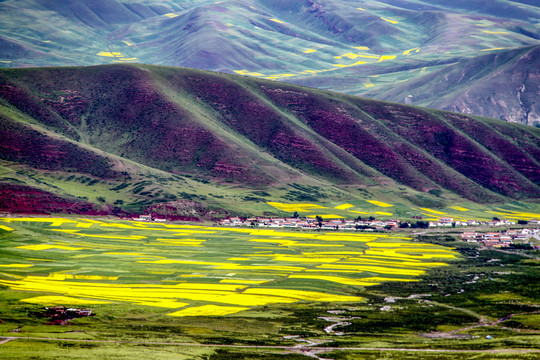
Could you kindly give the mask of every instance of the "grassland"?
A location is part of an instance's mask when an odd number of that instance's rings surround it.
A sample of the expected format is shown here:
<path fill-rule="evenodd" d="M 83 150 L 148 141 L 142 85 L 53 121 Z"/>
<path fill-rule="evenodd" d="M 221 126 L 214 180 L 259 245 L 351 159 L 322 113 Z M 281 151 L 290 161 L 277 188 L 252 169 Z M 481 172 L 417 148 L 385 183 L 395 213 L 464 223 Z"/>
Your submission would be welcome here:
<path fill-rule="evenodd" d="M 305 358 L 289 348 L 307 339 L 320 345 L 302 351 L 328 351 L 318 356 L 339 359 L 380 356 L 382 349 L 388 358 L 416 357 L 421 359 L 478 357 L 501 359 L 533 359 L 540 340 L 536 322 L 540 296 L 535 280 L 538 276 L 538 260 L 483 249 L 453 240 L 452 233 L 413 239 L 407 234 L 337 233 L 248 229 L 169 223 L 160 224 L 90 218 L 21 218 L 1 218 L 0 318 L 2 335 L 18 338 L 0 346 L 10 360 L 39 356 L 43 358 L 104 358 L 114 353 L 116 358 L 144 358 L 156 353 L 166 358 Z M 45 320 L 29 315 L 43 307 L 53 305 L 88 307 L 96 313 L 95 317 L 77 319 L 64 326 L 44 325 Z M 344 335 L 323 331 L 329 325 L 344 321 L 351 324 L 334 328 Z M 234 345 L 245 346 L 242 350 L 229 347 Z M 18 327 L 20 332 L 7 333 Z"/>

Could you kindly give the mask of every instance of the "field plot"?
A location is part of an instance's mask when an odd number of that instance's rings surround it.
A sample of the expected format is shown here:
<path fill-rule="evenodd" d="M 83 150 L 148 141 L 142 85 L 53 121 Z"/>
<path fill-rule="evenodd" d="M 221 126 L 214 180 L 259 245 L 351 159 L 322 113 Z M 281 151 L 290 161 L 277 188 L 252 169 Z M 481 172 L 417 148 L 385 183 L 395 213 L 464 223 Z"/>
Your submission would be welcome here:
<path fill-rule="evenodd" d="M 177 317 L 188 316 L 228 315 L 270 304 L 289 304 L 303 301 L 359 303 L 365 300 L 357 295 L 358 288 L 375 285 L 388 281 L 412 282 L 429 268 L 446 266 L 446 261 L 458 259 L 458 254 L 452 250 L 438 245 L 413 242 L 408 238 L 397 235 L 290 232 L 264 229 L 230 228 L 143 222 L 56 218 L 0 218 L 4 227 L 0 230 L 2 258 L 1 263 L 0 284 L 17 291 L 29 292 L 23 302 L 47 305 L 66 305 L 112 303 L 126 303 L 163 309 L 166 314 Z"/>

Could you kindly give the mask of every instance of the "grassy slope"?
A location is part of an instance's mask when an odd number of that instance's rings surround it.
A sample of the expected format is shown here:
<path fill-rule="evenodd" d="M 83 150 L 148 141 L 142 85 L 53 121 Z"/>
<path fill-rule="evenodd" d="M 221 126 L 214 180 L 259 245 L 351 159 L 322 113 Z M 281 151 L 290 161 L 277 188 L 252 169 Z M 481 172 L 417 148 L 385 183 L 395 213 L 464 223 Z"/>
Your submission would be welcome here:
<path fill-rule="evenodd" d="M 481 56 L 453 65 L 406 83 L 397 85 L 382 94 L 376 95 L 381 99 L 401 101 L 411 94 L 413 103 L 418 105 L 480 115 L 515 122 L 527 123 L 531 125 L 540 124 L 540 111 L 535 100 L 535 95 L 538 91 L 538 69 L 535 65 L 540 57 L 540 47 L 536 46 L 512 50 L 500 51 L 495 53 Z"/>
<path fill-rule="evenodd" d="M 236 201 L 219 200 L 230 188 L 264 190 L 268 197 L 302 201 L 337 200 L 345 198 L 345 188 L 353 197 L 364 198 L 366 189 L 374 195 L 388 191 L 404 201 L 421 198 L 420 194 L 436 190 L 443 193 L 442 203 L 457 197 L 483 202 L 501 201 L 505 198 L 533 198 L 539 195 L 540 169 L 538 162 L 540 132 L 536 129 L 408 106 L 374 101 L 290 85 L 244 77 L 186 69 L 125 64 L 121 65 L 84 68 L 41 68 L 22 70 L 5 70 L 0 73 L 2 102 L 2 160 L 22 169 L 18 171 L 21 180 L 40 186 L 32 176 L 47 176 L 45 190 L 67 195 L 83 196 L 89 199 L 105 198 L 107 203 L 122 201 L 141 205 L 182 199 L 200 201 L 209 205 L 235 207 Z M 97 187 L 90 196 L 69 185 L 69 170 Z M 124 183 L 128 184 L 119 189 L 129 200 L 111 197 L 110 190 Z M 145 180 L 153 170 L 161 181 Z M 245 194 L 259 201 L 265 201 L 265 197 Z M 398 184 L 407 191 L 399 195 Z"/>

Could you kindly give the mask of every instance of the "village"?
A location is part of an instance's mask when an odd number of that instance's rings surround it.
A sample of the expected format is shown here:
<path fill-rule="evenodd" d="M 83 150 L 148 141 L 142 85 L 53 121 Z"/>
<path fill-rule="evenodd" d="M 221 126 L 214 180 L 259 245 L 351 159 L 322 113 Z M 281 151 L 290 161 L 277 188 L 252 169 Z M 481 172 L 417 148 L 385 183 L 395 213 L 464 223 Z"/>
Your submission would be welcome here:
<path fill-rule="evenodd" d="M 527 225 L 537 226 L 533 228 L 521 228 L 495 232 L 488 232 L 470 231 L 461 233 L 460 238 L 467 242 L 480 243 L 488 247 L 499 248 L 518 247 L 535 248 L 533 244 L 527 242 L 532 237 L 540 238 L 540 220 L 518 221 L 494 218 L 490 221 L 470 220 L 455 220 L 451 217 L 441 217 L 436 221 L 422 221 L 420 217 L 415 217 L 416 221 L 402 221 L 394 219 L 386 220 L 378 220 L 372 217 L 365 219 L 329 219 L 325 220 L 319 216 L 313 217 L 289 217 L 285 218 L 257 217 L 244 218 L 240 217 L 230 217 L 218 220 L 219 225 L 227 227 L 287 228 L 310 230 L 352 231 L 381 232 L 400 230 L 411 228 L 416 229 L 471 227 L 476 229 L 486 227 L 515 227 Z M 155 217 L 151 215 L 141 215 L 131 220 L 151 222 L 149 221 L 163 222 L 168 220 L 162 217 Z"/>
<path fill-rule="evenodd" d="M 531 237 L 537 237 L 540 233 L 540 229 L 522 228 L 524 229 L 510 229 L 500 232 L 464 232 L 460 235 L 461 239 L 467 242 L 480 243 L 487 247 L 500 248 L 536 248 L 532 242 L 528 242 Z"/>
<path fill-rule="evenodd" d="M 400 228 L 419 228 L 481 226 L 488 226 L 492 227 L 517 225 L 516 221 L 495 218 L 489 221 L 471 220 L 460 221 L 449 217 L 441 217 L 436 221 L 422 221 L 420 216 L 415 218 L 421 221 L 403 221 L 394 219 L 386 220 L 377 220 L 372 217 L 365 219 L 339 219 L 323 220 L 320 216 L 302 218 L 298 217 L 278 218 L 254 217 L 250 218 L 233 217 L 222 219 L 218 222 L 223 226 L 245 226 L 258 227 L 281 228 L 319 229 L 336 230 L 360 230 L 375 231 L 394 230 Z M 540 225 L 540 220 L 530 220 L 525 224 Z"/>

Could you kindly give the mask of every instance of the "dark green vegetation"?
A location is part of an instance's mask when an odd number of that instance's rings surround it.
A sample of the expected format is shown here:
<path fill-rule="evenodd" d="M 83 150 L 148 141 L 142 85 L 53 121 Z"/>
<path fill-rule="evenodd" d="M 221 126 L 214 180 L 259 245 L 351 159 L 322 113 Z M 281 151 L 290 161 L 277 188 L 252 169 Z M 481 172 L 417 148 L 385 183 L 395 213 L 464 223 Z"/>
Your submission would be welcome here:
<path fill-rule="evenodd" d="M 60 196 L 77 208 L 93 203 L 95 213 L 118 213 L 136 211 L 152 205 L 180 216 L 194 216 L 242 208 L 246 214 L 261 214 L 265 201 L 322 202 L 361 199 L 399 199 L 406 204 L 435 207 L 467 200 L 474 202 L 504 202 L 510 199 L 532 200 L 540 195 L 540 130 L 499 121 L 370 100 L 263 80 L 187 69 L 125 64 L 84 68 L 6 69 L 0 72 L 0 150 L 3 184 L 2 211 L 48 212 L 38 206 L 26 205 L 24 194 L 39 190 L 42 198 Z"/>
<path fill-rule="evenodd" d="M 431 269 L 418 282 L 402 283 L 385 283 L 373 287 L 343 286 L 344 291 L 368 299 L 360 303 L 317 303 L 305 301 L 292 304 L 271 304 L 257 307 L 231 316 L 199 317 L 176 317 L 164 316 L 171 310 L 119 302 L 89 306 L 96 313 L 96 317 L 76 319 L 63 326 L 45 325 L 46 320 L 31 316 L 42 306 L 23 303 L 18 300 L 48 294 L 17 291 L 4 287 L 0 289 L 0 334 L 18 338 L 0 346 L 3 359 L 26 359 L 34 357 L 42 359 L 101 359 L 105 358 L 136 359 L 150 358 L 229 359 L 274 359 L 281 358 L 302 359 L 309 347 L 294 350 L 289 348 L 302 343 L 302 339 L 314 342 L 317 349 L 328 351 L 318 355 L 323 358 L 342 359 L 470 359 L 533 359 L 538 356 L 540 329 L 538 325 L 540 293 L 537 284 L 540 273 L 539 261 L 514 254 L 479 248 L 475 245 L 454 241 L 455 232 L 437 236 L 423 236 L 419 241 L 454 247 L 461 255 L 461 259 L 450 262 L 449 266 Z M 62 251 L 35 252 L 49 260 L 49 265 L 64 271 Z M 2 269 L 1 278 L 12 280 L 29 272 L 29 268 L 7 268 Z M 0 230 L 3 242 L 24 242 L 25 235 Z M 15 249 L 6 247 L 2 250 L 15 261 L 25 261 Z M 328 325 L 349 321 L 349 326 L 336 326 L 330 334 L 324 331 Z M 37 225 L 27 226 L 28 230 L 49 232 Z M 211 345 L 243 346 L 243 348 L 220 348 Z M 123 263 L 116 268 L 118 272 L 127 269 Z M 538 257 L 539 252 L 528 252 L 529 256 Z M 20 332 L 7 332 L 15 328 Z M 128 276 L 138 275 L 128 271 Z M 58 260 L 57 267 L 51 260 Z M 37 268 L 31 274 L 40 272 Z"/>
<path fill-rule="evenodd" d="M 393 0 L 356 2 L 344 0 L 229 0 L 217 2 L 213 0 L 104 0 L 94 1 L 9 0 L 0 2 L 0 66 L 13 67 L 73 65 L 92 65 L 116 62 L 132 62 L 189 67 L 278 79 L 299 84 L 353 94 L 452 110 L 535 125 L 540 122 L 539 108 L 534 99 L 538 90 L 538 50 L 529 46 L 538 46 L 540 37 L 540 9 L 537 1 L 483 0 L 468 1 L 416 0 Z"/>

